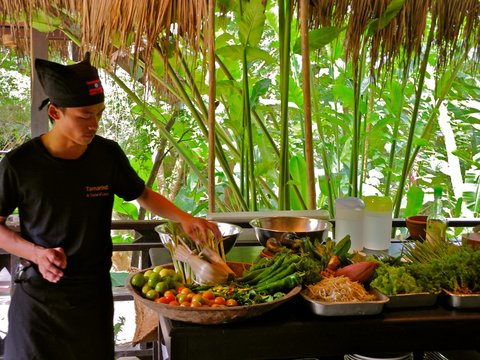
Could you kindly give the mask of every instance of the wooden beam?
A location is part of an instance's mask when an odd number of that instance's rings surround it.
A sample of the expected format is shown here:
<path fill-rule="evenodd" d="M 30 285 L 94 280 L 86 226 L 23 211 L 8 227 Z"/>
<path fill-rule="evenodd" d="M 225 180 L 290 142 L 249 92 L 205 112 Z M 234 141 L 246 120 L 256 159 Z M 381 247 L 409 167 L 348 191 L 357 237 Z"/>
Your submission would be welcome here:
<path fill-rule="evenodd" d="M 42 101 L 47 97 L 40 84 L 35 70 L 34 63 L 36 58 L 48 59 L 48 39 L 46 34 L 41 33 L 32 28 L 31 33 L 31 80 L 31 134 L 32 138 L 47 132 L 49 127 L 48 124 L 48 117 L 46 108 L 39 110 L 39 107 Z"/>

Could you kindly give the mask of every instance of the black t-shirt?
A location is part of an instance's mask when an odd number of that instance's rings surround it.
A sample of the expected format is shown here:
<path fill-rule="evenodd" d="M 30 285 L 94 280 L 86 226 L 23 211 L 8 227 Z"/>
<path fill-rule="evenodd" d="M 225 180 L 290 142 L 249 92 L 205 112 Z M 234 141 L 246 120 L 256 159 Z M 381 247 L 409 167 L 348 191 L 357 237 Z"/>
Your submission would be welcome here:
<path fill-rule="evenodd" d="M 39 138 L 33 139 L 7 154 L 0 164 L 0 216 L 9 216 L 18 206 L 20 219 L 22 237 L 44 247 L 62 247 L 67 255 L 67 263 L 66 276 L 77 276 L 110 269 L 112 245 L 110 234 L 114 194 L 128 201 L 138 198 L 144 190 L 144 182 L 131 167 L 125 154 L 116 142 L 96 136 L 81 157 L 75 160 L 67 160 L 56 158 L 50 155 Z"/>

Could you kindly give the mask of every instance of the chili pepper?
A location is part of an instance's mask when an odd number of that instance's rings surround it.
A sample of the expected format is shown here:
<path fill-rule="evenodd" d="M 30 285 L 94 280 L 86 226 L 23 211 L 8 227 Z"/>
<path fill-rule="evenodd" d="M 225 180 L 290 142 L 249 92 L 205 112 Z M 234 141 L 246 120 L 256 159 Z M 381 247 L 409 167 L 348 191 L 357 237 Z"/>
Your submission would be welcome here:
<path fill-rule="evenodd" d="M 273 282 L 269 282 L 263 285 L 264 286 L 260 286 L 253 288 L 258 292 L 263 292 L 272 294 L 273 293 L 284 290 L 284 291 L 293 289 L 296 286 L 301 284 L 303 280 L 304 273 L 296 272 L 282 279 Z"/>

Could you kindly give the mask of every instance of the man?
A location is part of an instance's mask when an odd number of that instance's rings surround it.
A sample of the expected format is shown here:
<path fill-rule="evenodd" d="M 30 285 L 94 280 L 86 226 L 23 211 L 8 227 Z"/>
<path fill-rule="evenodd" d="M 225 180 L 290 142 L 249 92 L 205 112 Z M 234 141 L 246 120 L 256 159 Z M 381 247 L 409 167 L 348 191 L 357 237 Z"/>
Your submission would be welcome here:
<path fill-rule="evenodd" d="M 114 193 L 127 201 L 136 200 L 141 206 L 155 214 L 179 222 L 188 234 L 199 242 L 211 230 L 216 237 L 220 236 L 218 228 L 207 220 L 194 217 L 181 210 L 161 195 L 148 188 L 131 167 L 124 153 L 116 143 L 95 135 L 104 107 L 104 93 L 96 68 L 90 65 L 88 53 L 84 61 L 66 66 L 48 61 L 36 59 L 35 65 L 40 82 L 49 98 L 42 105 L 48 104 L 48 114 L 53 124 L 51 130 L 8 153 L 0 163 L 0 247 L 22 259 L 26 266 L 18 275 L 9 310 L 9 327 L 5 345 L 5 360 L 27 360 L 114 359 L 113 304 L 110 277 L 112 246 L 110 230 Z M 6 218 L 18 207 L 21 226 L 21 235 L 14 233 L 5 226 Z"/>

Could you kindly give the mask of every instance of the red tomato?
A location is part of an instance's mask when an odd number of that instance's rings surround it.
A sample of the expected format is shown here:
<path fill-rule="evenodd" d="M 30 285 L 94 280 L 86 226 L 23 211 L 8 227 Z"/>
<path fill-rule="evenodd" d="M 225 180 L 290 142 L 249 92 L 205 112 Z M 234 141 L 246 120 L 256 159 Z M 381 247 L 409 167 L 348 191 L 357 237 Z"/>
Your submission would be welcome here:
<path fill-rule="evenodd" d="M 177 293 L 175 290 L 171 289 L 166 291 L 165 291 L 163 295 L 167 297 L 169 295 L 173 295 L 174 297 L 178 294 Z"/>
<path fill-rule="evenodd" d="M 180 293 L 176 295 L 176 299 L 179 303 L 186 302 L 187 302 L 187 294 Z"/>
<path fill-rule="evenodd" d="M 184 287 L 180 290 L 180 288 L 178 291 L 183 294 L 187 295 L 193 292 L 192 291 L 190 288 Z"/>
<path fill-rule="evenodd" d="M 160 297 L 154 300 L 156 302 L 162 303 L 164 304 L 168 304 L 169 302 L 165 296 L 161 296 L 163 297 Z"/>
<path fill-rule="evenodd" d="M 176 296 L 174 294 L 170 293 L 169 294 L 165 293 L 164 296 L 167 299 L 168 303 L 173 302 L 171 301 L 176 301 Z"/>
<path fill-rule="evenodd" d="M 193 296 L 191 300 L 193 302 L 195 301 L 201 303 L 201 304 L 205 304 L 206 302 L 205 298 L 200 294 L 197 294 L 193 295 Z"/>
<path fill-rule="evenodd" d="M 225 305 L 226 303 L 226 302 L 225 298 L 219 296 L 214 299 L 214 304 L 221 305 Z"/>
<path fill-rule="evenodd" d="M 223 308 L 227 306 L 220 304 L 214 303 L 210 306 L 213 308 Z"/>
<path fill-rule="evenodd" d="M 191 307 L 202 307 L 203 305 L 203 304 L 197 301 L 192 300 L 192 302 L 190 304 Z"/>
<path fill-rule="evenodd" d="M 226 306 L 230 307 L 231 306 L 238 306 L 238 304 L 236 300 L 234 299 L 229 299 L 227 300 L 226 301 Z"/>
<path fill-rule="evenodd" d="M 174 300 L 170 302 L 169 301 L 169 305 L 175 306 L 179 306 L 180 304 L 178 301 Z"/>
<path fill-rule="evenodd" d="M 209 300 L 213 300 L 215 299 L 215 295 L 212 290 L 208 290 L 204 292 L 203 291 L 202 295 L 204 299 Z"/>

